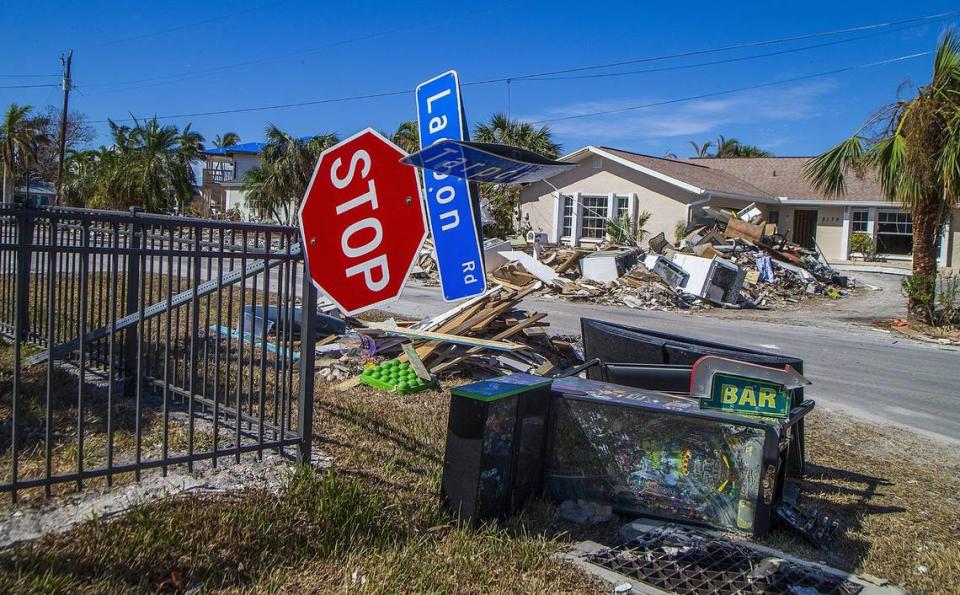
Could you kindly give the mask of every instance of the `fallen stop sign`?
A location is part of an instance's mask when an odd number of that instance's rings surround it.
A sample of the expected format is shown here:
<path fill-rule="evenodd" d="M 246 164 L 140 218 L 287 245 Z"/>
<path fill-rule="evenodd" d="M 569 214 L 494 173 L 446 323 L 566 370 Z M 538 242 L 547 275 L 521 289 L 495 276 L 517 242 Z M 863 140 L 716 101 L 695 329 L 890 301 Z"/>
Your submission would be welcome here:
<path fill-rule="evenodd" d="M 383 304 L 399 296 L 426 236 L 426 222 L 415 168 L 399 162 L 407 153 L 373 130 L 369 128 L 328 149 L 321 154 L 299 211 L 299 221 L 309 272 L 316 286 L 346 314 L 351 315 Z"/>

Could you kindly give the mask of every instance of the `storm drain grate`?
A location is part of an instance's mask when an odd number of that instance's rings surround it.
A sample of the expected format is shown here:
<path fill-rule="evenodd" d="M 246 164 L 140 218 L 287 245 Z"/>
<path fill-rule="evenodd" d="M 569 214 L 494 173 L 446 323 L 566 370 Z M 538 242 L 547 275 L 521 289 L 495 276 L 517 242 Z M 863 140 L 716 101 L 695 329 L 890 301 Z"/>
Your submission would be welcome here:
<path fill-rule="evenodd" d="M 674 525 L 667 525 L 650 530 L 624 545 L 595 552 L 587 558 L 593 563 L 612 571 L 666 591 L 696 594 L 769 594 L 856 594 L 862 590 L 862 586 L 838 576 L 826 572 L 815 566 L 768 556 L 747 546 L 696 530 Z"/>

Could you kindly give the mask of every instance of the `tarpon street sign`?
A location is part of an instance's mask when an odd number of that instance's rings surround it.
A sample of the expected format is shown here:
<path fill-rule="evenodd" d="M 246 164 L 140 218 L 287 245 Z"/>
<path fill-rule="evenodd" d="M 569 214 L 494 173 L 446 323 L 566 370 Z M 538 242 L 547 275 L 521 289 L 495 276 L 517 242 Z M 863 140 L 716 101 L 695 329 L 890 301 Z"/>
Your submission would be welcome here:
<path fill-rule="evenodd" d="M 444 175 L 452 175 L 465 178 L 470 181 L 500 184 L 507 183 L 517 184 L 535 182 L 575 168 L 576 164 L 554 161 L 529 150 L 500 144 L 463 141 L 449 139 L 436 142 L 425 148 L 404 158 L 404 162 Z"/>
<path fill-rule="evenodd" d="M 473 206 L 468 182 L 460 177 L 446 175 L 424 169 L 424 183 L 430 227 L 434 243 L 443 297 L 449 302 L 481 294 L 486 290 L 486 283 L 480 231 Z M 422 149 L 442 139 L 464 140 L 466 134 L 458 79 L 456 71 L 450 71 L 419 85 L 416 90 L 419 134 Z"/>
<path fill-rule="evenodd" d="M 406 153 L 374 130 L 369 128 L 321 153 L 299 212 L 299 221 L 309 272 L 314 283 L 346 314 L 351 315 L 383 304 L 399 297 L 426 236 L 426 226 L 416 169 L 400 162 Z"/>

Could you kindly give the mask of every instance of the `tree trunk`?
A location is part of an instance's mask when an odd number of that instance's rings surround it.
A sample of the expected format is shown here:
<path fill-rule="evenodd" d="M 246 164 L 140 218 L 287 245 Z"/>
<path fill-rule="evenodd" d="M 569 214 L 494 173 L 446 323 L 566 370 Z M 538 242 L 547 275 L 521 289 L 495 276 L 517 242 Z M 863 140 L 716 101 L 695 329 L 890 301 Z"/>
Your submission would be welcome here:
<path fill-rule="evenodd" d="M 12 203 L 14 200 L 14 176 L 12 175 L 11 168 L 5 166 L 4 169 L 2 195 L 3 203 Z"/>
<path fill-rule="evenodd" d="M 912 278 L 909 282 L 911 287 L 908 293 L 908 318 L 929 324 L 933 322 L 932 317 L 935 305 L 935 292 L 938 254 L 936 242 L 940 229 L 940 210 L 936 200 L 925 200 L 920 208 L 914 209 L 912 216 L 913 232 L 912 243 L 913 249 Z"/>

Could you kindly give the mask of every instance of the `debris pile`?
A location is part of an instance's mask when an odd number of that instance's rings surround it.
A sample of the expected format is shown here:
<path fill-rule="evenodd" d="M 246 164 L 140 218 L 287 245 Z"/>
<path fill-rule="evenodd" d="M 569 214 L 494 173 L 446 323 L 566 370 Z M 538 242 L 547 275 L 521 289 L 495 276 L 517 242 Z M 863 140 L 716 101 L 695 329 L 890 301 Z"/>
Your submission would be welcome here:
<path fill-rule="evenodd" d="M 521 291 L 495 284 L 483 294 L 465 302 L 438 316 L 420 321 L 391 321 L 379 322 L 350 319 L 348 329 L 342 334 L 331 335 L 317 344 L 318 357 L 329 354 L 338 358 L 318 361 L 319 378 L 328 381 L 350 378 L 339 388 L 348 388 L 359 382 L 359 372 L 374 362 L 374 356 L 394 358 L 398 364 L 409 364 L 425 380 L 441 375 L 468 373 L 476 377 L 493 376 L 516 372 L 544 375 L 576 365 L 582 360 L 575 342 L 547 334 L 546 313 L 525 311 L 519 307 L 524 297 L 541 288 L 538 281 Z"/>
<path fill-rule="evenodd" d="M 852 282 L 829 266 L 820 253 L 786 241 L 774 224 L 766 223 L 755 205 L 750 206 L 736 213 L 706 207 L 705 211 L 713 218 L 705 224 L 690 226 L 684 238 L 676 244 L 668 242 L 662 233 L 650 239 L 646 252 L 638 246 L 619 246 L 604 241 L 592 249 L 542 245 L 538 242 L 530 251 L 522 249 L 523 241 L 511 240 L 512 249 L 497 252 L 502 264 L 494 268 L 487 257 L 490 281 L 517 291 L 525 291 L 538 284 L 542 295 L 607 304 L 621 304 L 644 310 L 671 310 L 713 307 L 730 308 L 778 308 L 797 303 L 811 296 L 844 297 Z"/>

